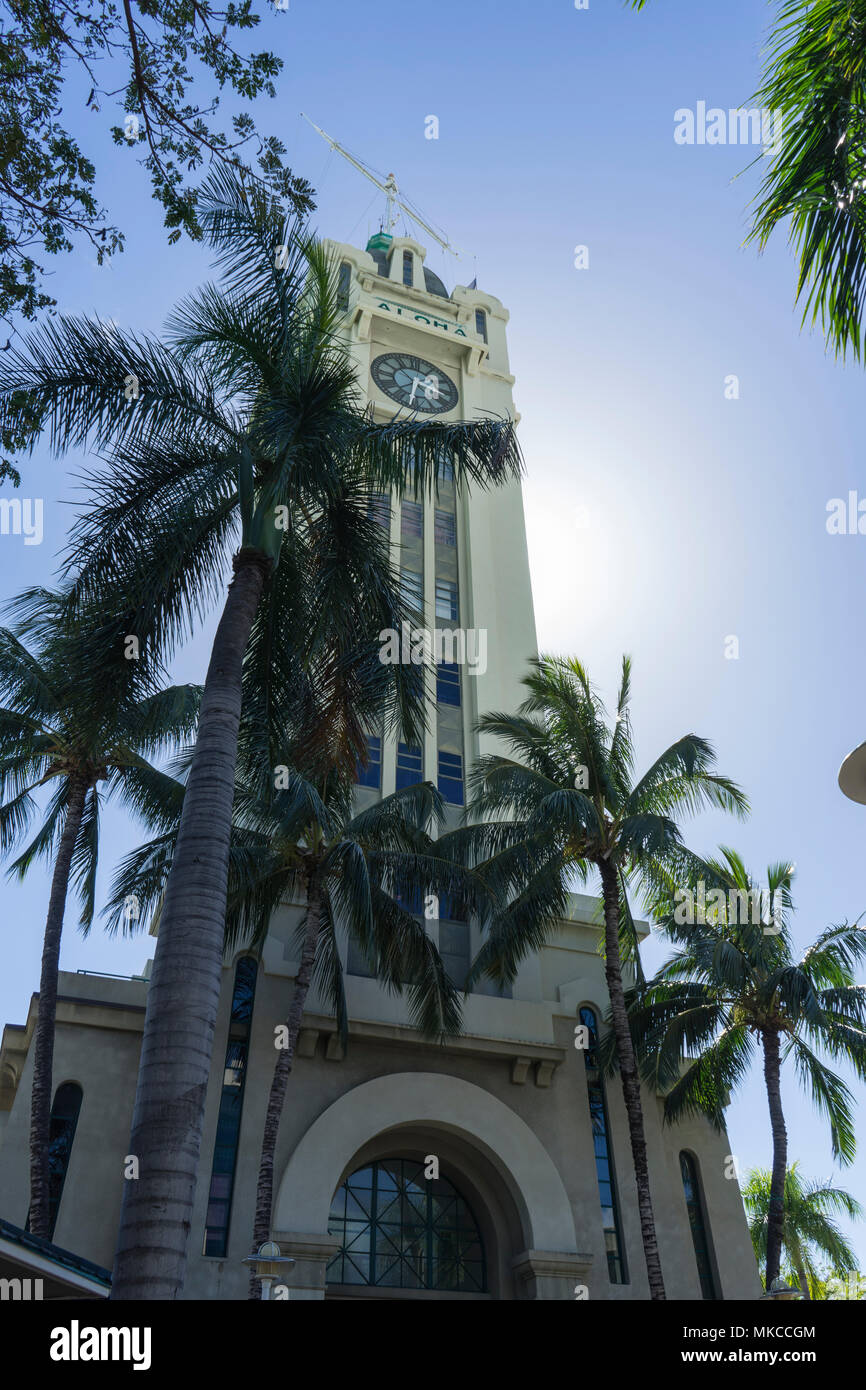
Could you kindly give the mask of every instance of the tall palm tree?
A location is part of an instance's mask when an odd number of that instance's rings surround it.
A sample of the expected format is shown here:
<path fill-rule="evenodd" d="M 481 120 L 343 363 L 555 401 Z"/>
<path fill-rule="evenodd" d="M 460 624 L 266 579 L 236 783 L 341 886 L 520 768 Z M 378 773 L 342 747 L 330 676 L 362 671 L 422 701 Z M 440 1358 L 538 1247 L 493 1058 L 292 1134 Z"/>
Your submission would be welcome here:
<path fill-rule="evenodd" d="M 718 860 L 689 857 L 659 886 L 652 913 L 678 949 L 636 1000 L 630 1016 L 644 1076 L 664 1094 L 665 1118 L 672 1123 L 684 1114 L 703 1113 L 721 1130 L 727 1101 L 747 1075 L 757 1047 L 761 1050 L 773 1142 L 773 1160 L 767 1225 L 766 1286 L 779 1276 L 784 1230 L 784 1192 L 787 1167 L 787 1134 L 781 1096 L 781 1066 L 790 1059 L 816 1106 L 829 1120 L 834 1157 L 846 1164 L 854 1160 L 855 1148 L 852 1095 L 842 1078 L 818 1054 L 850 1064 L 861 1081 L 866 1079 L 866 987 L 855 984 L 854 967 L 866 957 L 866 931 L 856 923 L 828 927 L 799 958 L 790 935 L 792 865 L 784 863 L 770 865 L 764 887 L 749 874 L 739 854 L 724 847 Z M 693 909 L 694 903 L 706 901 L 702 910 Z"/>
<path fill-rule="evenodd" d="M 857 1271 L 857 1257 L 850 1243 L 833 1219 L 833 1215 L 844 1215 L 855 1220 L 863 1216 L 863 1208 L 847 1191 L 816 1180 L 805 1181 L 798 1170 L 799 1164 L 795 1162 L 787 1168 L 783 1192 L 783 1248 L 785 1257 L 805 1299 L 809 1300 L 826 1280 L 828 1274 L 843 1276 Z M 772 1179 L 770 1171 L 755 1167 L 745 1175 L 743 1195 L 753 1247 L 759 1266 L 766 1263 L 768 1226 Z M 815 1263 L 816 1255 L 825 1257 L 830 1270 L 819 1271 Z"/>
<path fill-rule="evenodd" d="M 165 341 L 123 333 L 98 321 L 57 319 L 5 355 L 0 368 L 0 427 L 16 424 L 22 401 L 43 420 L 56 450 L 91 442 L 108 465 L 89 479 L 90 509 L 78 522 L 69 556 L 79 598 L 112 593 L 136 613 L 140 643 L 166 651 L 221 589 L 230 552 L 233 575 L 213 644 L 172 873 L 166 891 L 149 992 L 131 1142 L 141 1164 L 140 1181 L 125 1186 L 112 1292 L 113 1298 L 175 1298 L 183 1285 L 219 988 L 244 652 L 265 590 L 298 571 L 291 561 L 294 532 L 301 519 L 330 508 L 346 469 L 356 468 L 370 489 L 434 491 L 442 450 L 449 452 L 457 482 L 490 486 L 519 473 L 521 462 L 512 421 L 488 419 L 453 425 L 401 416 L 388 424 L 377 424 L 364 407 L 342 330 L 335 275 L 321 246 L 261 188 L 246 189 L 232 170 L 213 174 L 197 208 L 205 237 L 217 253 L 223 280 L 193 293 L 173 314 Z M 322 615 L 334 628 L 348 629 L 355 615 L 335 608 Z"/>
<path fill-rule="evenodd" d="M 633 779 L 634 753 L 629 712 L 631 665 L 624 657 L 615 719 L 611 728 L 604 705 L 578 660 L 543 656 L 523 681 L 529 693 L 516 715 L 489 713 L 479 721 L 479 730 L 504 742 L 516 756 L 487 755 L 473 769 L 467 813 L 490 823 L 463 829 L 463 853 L 475 859 L 495 898 L 510 905 L 496 916 L 473 967 L 473 978 L 482 972 L 503 983 L 511 980 L 523 955 L 539 947 L 558 918 L 565 914 L 568 886 L 597 872 L 601 880 L 604 923 L 605 968 L 616 1053 L 628 1122 L 648 1280 L 653 1300 L 665 1298 L 653 1214 L 638 1072 L 627 1017 L 623 978 L 623 957 L 640 969 L 628 897 L 629 881 L 652 878 L 682 850 L 681 832 L 672 816 L 710 806 L 743 813 L 746 799 L 731 781 L 714 772 L 714 753 L 708 742 L 690 733 L 665 750 L 640 780 Z"/>
<path fill-rule="evenodd" d="M 46 1238 L 50 1232 L 49 1145 L 54 1035 L 61 936 L 70 880 L 81 897 L 81 926 L 87 931 L 93 919 L 101 804 L 113 792 L 135 809 L 159 789 L 164 776 L 146 760 L 194 734 L 201 690 L 190 685 L 160 689 L 154 671 L 139 659 L 127 659 L 123 623 L 93 616 L 89 623 L 66 624 L 63 595 L 36 589 L 21 596 L 12 607 L 25 616 L 15 629 L 0 628 L 0 851 L 5 855 L 21 843 L 38 812 L 41 824 L 8 870 L 22 879 L 39 857 L 54 863 L 43 944 L 38 1013 L 35 1032 L 30 1141 L 30 1230 Z M 52 788 L 48 803 L 40 808 L 39 791 Z M 34 640 L 28 648 L 20 638 L 29 631 Z"/>

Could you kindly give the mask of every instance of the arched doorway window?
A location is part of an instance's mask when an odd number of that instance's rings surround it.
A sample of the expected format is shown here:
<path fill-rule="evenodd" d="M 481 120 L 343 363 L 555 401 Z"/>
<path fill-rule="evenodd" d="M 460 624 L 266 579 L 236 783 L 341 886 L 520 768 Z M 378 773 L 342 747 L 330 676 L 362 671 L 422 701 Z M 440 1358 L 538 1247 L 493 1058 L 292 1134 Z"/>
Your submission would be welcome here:
<path fill-rule="evenodd" d="M 470 1206 L 446 1177 L 424 1178 L 424 1164 L 416 1160 L 396 1158 L 373 1162 L 355 1171 L 336 1191 L 331 1207 L 328 1232 L 341 1238 L 340 1250 L 328 1266 L 327 1283 L 472 1293 L 487 1292 L 485 1256 L 478 1225 Z"/>
<path fill-rule="evenodd" d="M 708 1233 L 696 1161 L 690 1153 L 683 1151 L 679 1155 L 681 1173 L 702 1293 L 704 1300 L 717 1300 L 718 1294 L 713 1269 Z"/>

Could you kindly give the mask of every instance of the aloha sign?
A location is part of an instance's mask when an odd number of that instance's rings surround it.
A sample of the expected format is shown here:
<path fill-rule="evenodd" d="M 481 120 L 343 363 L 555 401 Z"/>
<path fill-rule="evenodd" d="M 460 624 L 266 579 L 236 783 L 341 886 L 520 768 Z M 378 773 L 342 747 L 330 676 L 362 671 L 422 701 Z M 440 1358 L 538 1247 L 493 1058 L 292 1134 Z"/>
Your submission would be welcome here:
<path fill-rule="evenodd" d="M 377 308 L 390 312 L 395 311 L 397 316 L 411 318 L 416 321 L 451 332 L 456 336 L 468 337 L 465 330 L 458 325 L 418 312 L 414 312 L 411 307 L 391 301 L 382 300 L 377 303 Z"/>

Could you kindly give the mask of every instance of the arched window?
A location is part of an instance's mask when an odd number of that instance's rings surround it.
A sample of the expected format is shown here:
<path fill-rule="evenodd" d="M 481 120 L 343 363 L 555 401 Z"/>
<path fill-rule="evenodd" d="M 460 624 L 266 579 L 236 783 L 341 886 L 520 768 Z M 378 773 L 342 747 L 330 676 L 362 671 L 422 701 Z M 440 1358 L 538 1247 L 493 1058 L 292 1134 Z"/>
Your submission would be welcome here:
<path fill-rule="evenodd" d="M 580 1021 L 588 1029 L 589 1045 L 584 1052 L 590 1113 L 610 1283 L 625 1285 L 627 1281 L 612 1152 L 609 1137 L 609 1126 L 603 1084 L 599 1074 L 597 1054 L 598 1032 L 597 1018 L 593 1010 L 582 1006 L 579 1012 Z"/>
<path fill-rule="evenodd" d="M 252 1014 L 257 972 L 257 962 L 251 957 L 242 957 L 237 963 L 224 1068 L 224 1076 L 218 1115 L 215 1147 L 208 1199 L 203 1253 L 210 1256 L 225 1257 L 226 1253 L 246 1075 Z"/>
<path fill-rule="evenodd" d="M 330 1206 L 329 1233 L 340 1237 L 341 1248 L 328 1266 L 327 1283 L 476 1293 L 486 1291 L 485 1255 L 477 1223 L 469 1205 L 446 1177 L 426 1179 L 422 1162 L 401 1158 L 377 1161 L 355 1171 L 338 1189 Z"/>
<path fill-rule="evenodd" d="M 60 1085 L 55 1093 L 50 1116 L 49 1133 L 49 1212 L 48 1239 L 52 1241 L 59 1212 L 60 1204 L 83 1097 L 82 1087 L 72 1081 Z M 28 1212 L 26 1228 L 30 1230 L 30 1216 Z"/>
<path fill-rule="evenodd" d="M 703 1299 L 716 1300 L 718 1296 L 711 1255 L 709 1239 L 696 1160 L 689 1152 L 681 1151 L 679 1158 L 683 1184 Z"/>
<path fill-rule="evenodd" d="M 338 310 L 345 312 L 349 307 L 349 303 L 351 283 L 351 264 L 345 261 L 340 264 L 337 295 L 337 304 Z"/>

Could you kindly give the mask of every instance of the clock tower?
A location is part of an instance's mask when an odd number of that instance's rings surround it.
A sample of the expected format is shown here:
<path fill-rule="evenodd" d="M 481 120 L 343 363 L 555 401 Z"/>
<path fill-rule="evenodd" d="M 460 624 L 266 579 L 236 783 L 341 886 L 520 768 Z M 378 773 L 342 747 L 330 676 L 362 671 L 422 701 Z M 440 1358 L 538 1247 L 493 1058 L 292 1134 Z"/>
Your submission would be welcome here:
<path fill-rule="evenodd" d="M 388 526 L 394 552 L 399 558 L 404 594 L 419 614 L 417 625 L 430 633 L 436 650 L 436 709 L 422 747 L 412 747 L 370 731 L 370 765 L 362 775 L 362 802 L 422 779 L 434 781 L 451 807 L 464 805 L 466 771 L 480 752 L 490 751 L 472 730 L 479 715 L 492 710 L 515 710 L 525 694 L 520 682 L 536 644 L 521 488 L 518 481 L 484 491 L 455 488 L 449 459 L 442 457 L 436 497 L 382 498 L 379 519 Z M 494 416 L 515 418 L 506 340 L 507 311 L 495 296 L 460 286 L 449 293 L 439 276 L 425 266 L 426 249 L 413 239 L 380 232 L 371 238 L 365 250 L 332 241 L 325 244 L 339 270 L 339 294 L 347 338 L 363 392 L 377 420 L 386 421 L 399 412 L 452 422 Z"/>

